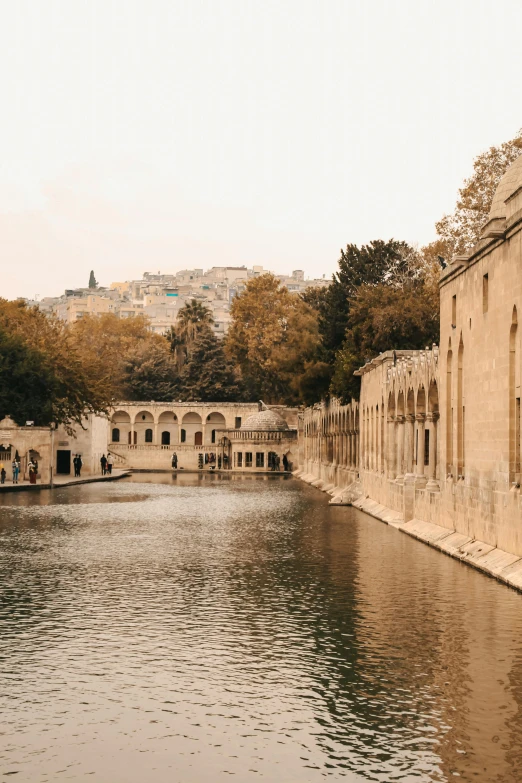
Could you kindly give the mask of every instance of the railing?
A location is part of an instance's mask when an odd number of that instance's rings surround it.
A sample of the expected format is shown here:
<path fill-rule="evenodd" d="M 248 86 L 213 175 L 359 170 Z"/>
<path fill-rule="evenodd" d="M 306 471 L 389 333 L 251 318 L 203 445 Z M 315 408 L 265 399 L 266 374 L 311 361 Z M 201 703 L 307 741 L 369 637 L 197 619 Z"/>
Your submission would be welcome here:
<path fill-rule="evenodd" d="M 217 449 L 218 444 L 207 444 L 203 445 L 185 444 L 187 443 L 165 445 L 161 444 L 122 444 L 116 443 L 109 445 L 109 450 L 114 453 L 129 451 L 159 451 L 163 450 L 170 451 L 190 451 L 194 450 L 203 451 L 205 450 L 210 451 Z"/>
<path fill-rule="evenodd" d="M 275 431 L 250 431 L 238 430 L 236 431 L 230 431 L 227 433 L 231 440 L 250 440 L 273 441 L 293 440 L 297 439 L 297 430 Z"/>

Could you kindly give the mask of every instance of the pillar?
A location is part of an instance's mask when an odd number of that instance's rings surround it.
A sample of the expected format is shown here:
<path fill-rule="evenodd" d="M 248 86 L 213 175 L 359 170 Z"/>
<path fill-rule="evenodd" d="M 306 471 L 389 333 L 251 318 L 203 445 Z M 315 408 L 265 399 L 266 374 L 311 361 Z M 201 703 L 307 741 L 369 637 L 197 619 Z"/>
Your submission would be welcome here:
<path fill-rule="evenodd" d="M 388 416 L 388 478 L 394 480 L 397 474 L 396 463 L 396 459 L 395 459 L 397 451 L 396 436 L 396 424 L 394 416 Z"/>
<path fill-rule="evenodd" d="M 422 488 L 426 482 L 424 465 L 425 439 L 425 414 L 417 414 L 415 418 L 416 422 L 417 456 L 415 469 L 416 477 L 416 485 Z M 430 444 L 431 442 L 431 435 L 430 437 Z"/>
<path fill-rule="evenodd" d="M 414 458 L 414 440 L 415 418 L 414 414 L 407 414 L 405 417 L 405 439 L 404 456 L 405 474 L 413 474 L 414 470 L 413 462 Z"/>
<path fill-rule="evenodd" d="M 437 422 L 439 415 L 438 413 L 428 413 L 426 417 L 426 421 L 429 433 L 429 457 L 427 490 L 432 491 L 439 491 L 439 485 L 436 474 L 437 472 L 437 433 L 438 427 Z"/>
<path fill-rule="evenodd" d="M 398 481 L 402 481 L 404 477 L 403 463 L 404 447 L 404 427 L 405 417 L 399 414 L 396 418 L 396 478 Z"/>

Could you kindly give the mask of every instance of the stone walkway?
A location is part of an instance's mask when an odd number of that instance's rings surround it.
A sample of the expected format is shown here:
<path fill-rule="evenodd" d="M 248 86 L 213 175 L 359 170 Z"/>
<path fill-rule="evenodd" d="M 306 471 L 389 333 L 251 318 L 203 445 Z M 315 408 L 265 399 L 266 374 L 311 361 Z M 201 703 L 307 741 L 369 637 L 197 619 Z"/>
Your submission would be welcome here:
<path fill-rule="evenodd" d="M 98 482 L 115 481 L 130 475 L 130 472 L 120 469 L 113 469 L 113 474 L 104 476 L 100 475 L 82 477 L 78 478 L 73 476 L 60 476 L 54 479 L 54 488 L 60 488 L 68 486 Z M 52 486 L 48 483 L 42 483 L 38 481 L 36 484 L 32 484 L 28 481 L 21 481 L 17 484 L 13 484 L 12 480 L 6 479 L 6 483 L 0 486 L 0 492 L 7 492 L 29 490 L 49 489 Z"/>

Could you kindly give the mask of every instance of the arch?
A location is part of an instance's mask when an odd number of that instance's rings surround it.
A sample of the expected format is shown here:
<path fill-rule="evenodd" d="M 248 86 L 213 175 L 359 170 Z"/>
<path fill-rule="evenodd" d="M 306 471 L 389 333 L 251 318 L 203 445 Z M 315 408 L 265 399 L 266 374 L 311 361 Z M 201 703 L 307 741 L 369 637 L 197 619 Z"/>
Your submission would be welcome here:
<path fill-rule="evenodd" d="M 457 381 L 457 458 L 458 476 L 464 476 L 465 458 L 465 446 L 464 437 L 465 415 L 463 388 L 463 365 L 464 347 L 461 332 L 458 353 L 457 372 L 458 370 Z"/>
<path fill-rule="evenodd" d="M 117 423 L 125 423 L 130 425 L 131 421 L 130 415 L 127 411 L 121 410 L 116 410 L 111 417 L 111 422 L 116 424 Z"/>
<path fill-rule="evenodd" d="M 393 391 L 390 391 L 388 397 L 388 416 L 390 417 L 395 415 L 395 410 L 396 406 L 395 401 L 395 397 Z"/>
<path fill-rule="evenodd" d="M 410 388 L 407 393 L 406 406 L 406 410 L 407 414 L 412 415 L 415 413 L 415 397 L 413 388 Z"/>
<path fill-rule="evenodd" d="M 147 441 L 147 437 L 151 437 L 147 430 L 153 431 L 154 423 L 154 418 L 152 413 L 147 410 L 139 410 L 134 417 L 134 443 L 140 444 L 145 443 L 152 443 L 153 439 Z"/>
<path fill-rule="evenodd" d="M 448 474 L 453 474 L 453 412 L 452 389 L 453 354 L 451 347 L 451 340 L 450 338 L 447 356 L 446 398 L 446 470 Z"/>
<path fill-rule="evenodd" d="M 181 441 L 194 445 L 201 445 L 202 441 L 202 421 L 201 416 L 197 413 L 192 411 L 187 413 L 183 416 L 182 423 L 182 427 L 185 433 L 185 441 Z M 196 443 L 196 436 L 199 432 L 198 440 L 200 440 L 199 444 Z"/>
<path fill-rule="evenodd" d="M 163 411 L 158 418 L 158 429 L 162 432 L 169 432 L 170 436 L 169 444 L 162 444 L 167 445 L 179 443 L 179 427 L 177 415 L 171 411 Z"/>
<path fill-rule="evenodd" d="M 518 318 L 516 306 L 512 310 L 512 319 L 509 336 L 509 480 L 510 484 L 515 483 L 520 483 L 520 375 L 518 341 Z"/>
<path fill-rule="evenodd" d="M 417 414 L 426 414 L 426 393 L 423 385 L 417 390 L 417 398 L 415 408 Z"/>
<path fill-rule="evenodd" d="M 430 383 L 428 394 L 428 412 L 433 413 L 439 413 L 439 404 L 438 389 L 437 382 L 433 379 Z"/>
<path fill-rule="evenodd" d="M 111 420 L 112 429 L 111 432 L 111 442 L 116 443 L 130 443 L 131 429 L 131 418 L 129 412 L 122 410 L 117 410 L 112 413 Z"/>
<path fill-rule="evenodd" d="M 219 439 L 221 431 L 228 429 L 224 415 L 218 412 L 211 412 L 206 418 L 204 433 L 205 437 L 204 439 L 206 444 L 216 443 Z"/>
<path fill-rule="evenodd" d="M 400 390 L 397 397 L 397 415 L 403 416 L 405 412 L 404 394 L 402 390 Z"/>
<path fill-rule="evenodd" d="M 170 445 L 171 443 L 171 434 L 169 430 L 165 430 L 161 432 L 161 445 Z"/>

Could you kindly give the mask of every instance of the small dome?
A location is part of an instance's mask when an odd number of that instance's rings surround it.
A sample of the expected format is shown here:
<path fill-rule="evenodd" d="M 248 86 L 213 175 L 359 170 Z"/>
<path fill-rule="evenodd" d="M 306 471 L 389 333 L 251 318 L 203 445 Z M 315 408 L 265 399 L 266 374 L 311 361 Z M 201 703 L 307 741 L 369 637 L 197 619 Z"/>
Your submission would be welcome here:
<path fill-rule="evenodd" d="M 517 191 L 522 185 L 522 154 L 511 165 L 501 179 L 497 187 L 492 203 L 489 215 L 488 221 L 497 218 L 505 218 L 508 212 L 505 201 Z"/>
<path fill-rule="evenodd" d="M 283 431 L 289 429 L 287 422 L 280 416 L 272 410 L 263 410 L 248 417 L 241 426 L 241 430 L 256 431 Z"/>

